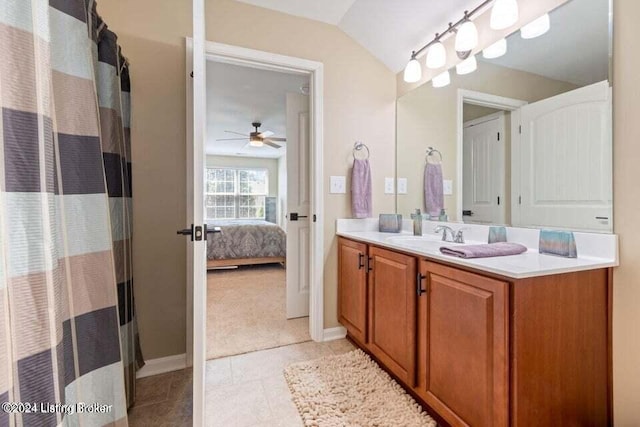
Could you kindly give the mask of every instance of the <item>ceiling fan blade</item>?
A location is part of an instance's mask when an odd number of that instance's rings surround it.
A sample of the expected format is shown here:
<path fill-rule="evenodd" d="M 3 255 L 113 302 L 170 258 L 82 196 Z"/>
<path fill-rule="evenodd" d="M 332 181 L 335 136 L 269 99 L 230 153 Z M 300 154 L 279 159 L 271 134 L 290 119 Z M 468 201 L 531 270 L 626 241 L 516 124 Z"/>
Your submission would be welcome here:
<path fill-rule="evenodd" d="M 216 139 L 216 141 L 232 141 L 247 140 L 248 138 L 244 137 L 246 138 L 232 138 L 220 139 Z"/>
<path fill-rule="evenodd" d="M 273 135 L 274 135 L 274 132 L 270 131 L 263 131 L 265 132 L 261 132 L 258 136 L 262 138 L 268 138 Z"/>
<path fill-rule="evenodd" d="M 271 138 L 267 138 L 272 141 L 286 142 L 287 139 L 286 138 L 276 137 L 269 137 Z"/>
<path fill-rule="evenodd" d="M 226 130 L 223 132 L 228 133 L 230 133 L 244 136 L 249 137 L 249 135 L 233 131 Z"/>
<path fill-rule="evenodd" d="M 264 144 L 269 146 L 273 148 L 281 148 L 281 145 L 275 143 L 269 139 L 262 140 Z"/>

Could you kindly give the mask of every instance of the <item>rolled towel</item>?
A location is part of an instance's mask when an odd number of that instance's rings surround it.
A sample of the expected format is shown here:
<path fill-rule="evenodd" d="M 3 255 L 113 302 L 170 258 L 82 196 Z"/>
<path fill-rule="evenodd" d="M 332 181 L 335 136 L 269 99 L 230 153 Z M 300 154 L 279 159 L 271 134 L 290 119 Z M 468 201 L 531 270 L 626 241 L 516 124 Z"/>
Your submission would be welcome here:
<path fill-rule="evenodd" d="M 351 185 L 352 201 L 352 214 L 354 218 L 367 218 L 372 216 L 372 192 L 371 173 L 369 161 L 368 159 L 355 159 L 353 164 Z"/>
<path fill-rule="evenodd" d="M 463 246 L 445 247 L 440 248 L 441 253 L 461 258 L 479 258 L 505 256 L 521 254 L 527 251 L 526 247 L 520 244 L 504 242 L 495 243 Z"/>
<path fill-rule="evenodd" d="M 424 176 L 424 186 L 425 208 L 426 211 L 431 217 L 440 215 L 441 211 L 444 207 L 443 182 L 443 173 L 441 164 L 434 164 L 427 162 L 425 167 Z"/>

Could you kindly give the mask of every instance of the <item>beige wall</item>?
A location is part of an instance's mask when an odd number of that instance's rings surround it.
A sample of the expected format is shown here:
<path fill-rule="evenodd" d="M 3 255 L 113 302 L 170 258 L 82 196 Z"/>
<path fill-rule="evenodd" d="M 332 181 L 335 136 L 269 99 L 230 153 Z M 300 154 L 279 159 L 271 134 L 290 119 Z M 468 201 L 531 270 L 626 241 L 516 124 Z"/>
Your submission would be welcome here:
<path fill-rule="evenodd" d="M 640 426 L 640 262 L 640 227 L 638 223 L 640 204 L 640 192 L 637 187 L 640 180 L 640 71 L 640 56 L 628 53 L 638 42 L 640 35 L 637 18 L 640 14 L 640 3 L 636 0 L 614 0 L 614 71 L 613 75 L 614 153 L 614 231 L 620 237 L 620 266 L 614 270 L 613 302 L 613 360 L 614 382 L 614 425 L 623 427 Z"/>
<path fill-rule="evenodd" d="M 134 198 L 134 268 L 136 299 L 142 348 L 147 358 L 156 358 L 185 352 L 185 301 L 186 253 L 184 239 L 176 237 L 175 230 L 186 226 L 185 175 L 186 142 L 185 137 L 185 58 L 184 37 L 191 35 L 191 0 L 102 0 L 97 8 L 111 29 L 117 33 L 125 54 L 131 62 L 132 86 L 132 147 Z M 208 40 L 324 62 L 324 173 L 322 179 L 327 189 L 329 175 L 349 175 L 351 148 L 355 140 L 363 140 L 370 147 L 374 190 L 374 214 L 394 211 L 394 195 L 383 195 L 384 176 L 394 177 L 396 75 L 336 27 L 263 9 L 229 0 L 207 0 L 207 36 Z M 329 195 L 325 195 L 325 213 L 320 216 L 325 228 L 325 327 L 337 327 L 337 255 L 335 233 L 335 219 L 350 216 L 349 195 Z"/>
<path fill-rule="evenodd" d="M 480 61 L 477 72 L 466 76 L 452 76 L 452 83 L 444 88 L 433 88 L 429 82 L 408 93 L 397 101 L 397 163 L 398 177 L 406 177 L 408 181 L 408 194 L 398 196 L 398 213 L 406 215 L 418 207 L 423 208 L 424 200 L 422 187 L 426 146 L 432 146 L 442 153 L 444 179 L 453 180 L 454 194 L 445 196 L 445 208 L 451 220 L 456 220 L 457 204 L 456 194 L 457 142 L 456 122 L 457 118 L 457 89 L 465 89 L 532 102 L 574 89 L 575 85 Z"/>
<path fill-rule="evenodd" d="M 259 158 L 240 156 L 230 156 L 208 155 L 206 159 L 206 163 L 207 167 L 238 168 L 249 168 L 268 169 L 268 188 L 269 196 L 278 197 L 278 159 L 266 158 Z"/>

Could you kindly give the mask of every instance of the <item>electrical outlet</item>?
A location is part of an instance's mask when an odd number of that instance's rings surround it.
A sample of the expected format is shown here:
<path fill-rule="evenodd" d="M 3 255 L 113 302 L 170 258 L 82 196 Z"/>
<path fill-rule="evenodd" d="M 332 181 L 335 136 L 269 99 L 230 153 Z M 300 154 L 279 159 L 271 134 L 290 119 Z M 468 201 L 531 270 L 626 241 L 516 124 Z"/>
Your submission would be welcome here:
<path fill-rule="evenodd" d="M 390 177 L 385 177 L 385 186 L 384 190 L 385 194 L 394 194 L 395 192 L 395 188 L 394 178 Z"/>
<path fill-rule="evenodd" d="M 346 177 L 344 176 L 331 176 L 330 179 L 330 193 L 333 194 L 342 194 L 346 193 Z"/>
<path fill-rule="evenodd" d="M 451 180 L 443 180 L 443 194 L 446 195 L 453 195 L 453 181 Z"/>
<path fill-rule="evenodd" d="M 398 178 L 397 181 L 397 193 L 400 194 L 407 194 L 407 187 L 408 183 L 407 182 L 407 178 Z"/>

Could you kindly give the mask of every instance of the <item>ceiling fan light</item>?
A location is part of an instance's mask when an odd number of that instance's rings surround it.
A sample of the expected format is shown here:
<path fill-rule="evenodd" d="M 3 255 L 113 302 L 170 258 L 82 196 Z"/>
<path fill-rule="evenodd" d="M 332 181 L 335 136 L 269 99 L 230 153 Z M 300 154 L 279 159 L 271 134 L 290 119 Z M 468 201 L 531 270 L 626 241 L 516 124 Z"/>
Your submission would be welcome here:
<path fill-rule="evenodd" d="M 448 70 L 436 76 L 432 79 L 432 86 L 435 88 L 439 88 L 444 87 L 450 84 L 450 74 Z"/>
<path fill-rule="evenodd" d="M 407 65 L 404 71 L 404 81 L 408 83 L 412 83 L 417 82 L 422 78 L 422 72 L 420 64 L 418 60 L 414 58 L 412 58 Z"/>
<path fill-rule="evenodd" d="M 501 30 L 510 27 L 516 23 L 519 17 L 519 13 L 517 0 L 496 0 L 492 8 L 490 19 L 490 27 L 495 30 Z"/>
<path fill-rule="evenodd" d="M 249 146 L 250 145 L 254 147 L 262 147 L 264 144 L 262 140 L 260 138 L 252 137 L 249 142 Z"/>
<path fill-rule="evenodd" d="M 429 48 L 426 59 L 426 66 L 431 69 L 435 69 L 440 68 L 444 66 L 446 62 L 446 50 L 443 44 L 438 41 Z"/>
<path fill-rule="evenodd" d="M 458 75 L 464 75 L 469 74 L 473 72 L 477 69 L 477 62 L 475 56 L 470 56 L 470 57 L 456 65 L 456 71 Z"/>
<path fill-rule="evenodd" d="M 471 20 L 467 20 L 458 28 L 455 40 L 455 50 L 459 52 L 465 52 L 473 50 L 478 44 L 478 33 L 477 29 L 475 25 Z"/>
<path fill-rule="evenodd" d="M 489 46 L 483 50 L 483 57 L 486 59 L 493 59 L 498 58 L 506 54 L 507 50 L 507 40 L 504 38 Z"/>
<path fill-rule="evenodd" d="M 528 24 L 522 27 L 520 31 L 522 39 L 530 39 L 538 37 L 546 33 L 550 28 L 550 18 L 548 12 Z"/>

